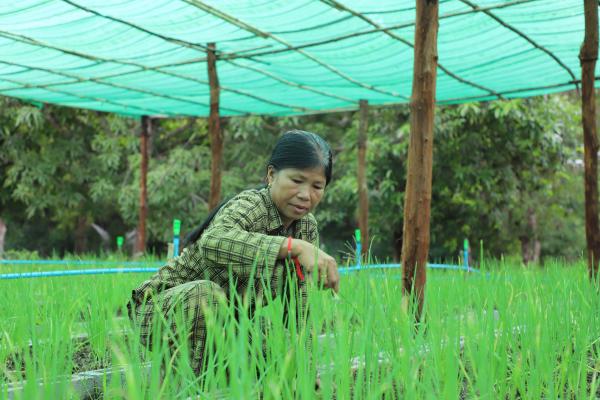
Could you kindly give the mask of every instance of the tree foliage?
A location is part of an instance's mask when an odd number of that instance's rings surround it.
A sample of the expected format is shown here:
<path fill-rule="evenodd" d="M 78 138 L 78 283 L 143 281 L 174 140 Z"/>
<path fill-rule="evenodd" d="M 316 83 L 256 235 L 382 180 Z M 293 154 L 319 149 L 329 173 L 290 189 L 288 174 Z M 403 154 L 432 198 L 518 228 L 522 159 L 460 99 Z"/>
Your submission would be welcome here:
<path fill-rule="evenodd" d="M 431 259 L 455 259 L 464 238 L 468 238 L 476 250 L 481 240 L 488 255 L 521 254 L 528 243 L 540 242 L 542 256 L 577 257 L 584 248 L 580 116 L 576 98 L 567 94 L 542 97 L 437 107 L 435 131 L 431 236 Z M 7 247 L 38 249 L 41 253 L 92 250 L 107 246 L 89 226 L 101 227 L 113 237 L 136 229 L 139 197 L 139 120 L 77 109 L 33 105 L 3 98 L 0 114 L 0 175 L 2 182 L 0 217 L 9 223 Z M 280 118 L 254 116 L 225 119 L 223 198 L 263 183 L 269 154 L 279 134 L 290 129 L 312 130 L 327 138 L 334 150 L 334 178 L 317 213 L 325 248 L 337 255 L 349 252 L 357 217 L 358 194 L 356 176 L 358 113 L 345 112 Z M 155 251 L 164 252 L 171 235 L 171 220 L 181 218 L 184 233 L 206 218 L 210 176 L 210 150 L 206 120 L 198 118 L 154 120 L 148 176 L 149 239 Z M 409 130 L 407 105 L 369 110 L 368 179 L 370 202 L 370 228 L 372 253 L 380 259 L 398 258 L 394 251 L 402 237 L 403 209 Z"/>

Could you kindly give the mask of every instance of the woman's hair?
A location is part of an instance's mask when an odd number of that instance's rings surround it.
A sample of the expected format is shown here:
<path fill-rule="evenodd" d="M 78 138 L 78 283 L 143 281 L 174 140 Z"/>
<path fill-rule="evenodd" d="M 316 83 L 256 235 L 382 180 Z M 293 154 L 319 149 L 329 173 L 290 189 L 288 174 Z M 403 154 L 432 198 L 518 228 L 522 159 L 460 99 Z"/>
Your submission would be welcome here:
<path fill-rule="evenodd" d="M 270 159 L 267 164 L 267 167 L 272 166 L 276 172 L 287 168 L 306 169 L 323 167 L 327 186 L 331 180 L 333 163 L 332 154 L 329 144 L 322 138 L 314 133 L 298 130 L 293 130 L 285 133 L 278 140 L 272 152 Z M 226 199 L 211 211 L 204 221 L 186 236 L 184 241 L 183 248 L 187 247 L 197 241 L 202 235 L 220 209 L 230 200 Z M 262 185 L 257 188 L 263 188 L 266 186 Z"/>
<path fill-rule="evenodd" d="M 277 171 L 288 168 L 305 169 L 319 167 L 323 167 L 326 180 L 326 186 L 330 182 L 332 175 L 332 153 L 330 147 L 326 141 L 319 136 L 313 133 L 299 130 L 293 130 L 285 133 L 280 137 L 273 150 L 267 166 L 272 166 Z"/>

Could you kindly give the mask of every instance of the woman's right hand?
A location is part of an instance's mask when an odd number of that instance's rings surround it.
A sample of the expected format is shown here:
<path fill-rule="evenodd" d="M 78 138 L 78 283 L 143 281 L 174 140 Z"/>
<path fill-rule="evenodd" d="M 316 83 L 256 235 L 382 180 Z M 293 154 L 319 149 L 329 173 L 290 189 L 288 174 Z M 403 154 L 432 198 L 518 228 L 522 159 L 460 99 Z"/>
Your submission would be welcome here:
<path fill-rule="evenodd" d="M 317 269 L 316 274 L 318 282 L 324 285 L 323 287 L 333 289 L 336 294 L 339 290 L 339 284 L 340 276 L 335 259 L 309 242 L 299 239 L 293 239 L 291 249 L 292 257 L 298 257 L 300 263 L 304 268 L 308 279 L 310 279 L 316 266 Z M 283 259 L 287 257 L 287 247 L 288 239 L 282 242 L 278 258 Z"/>
<path fill-rule="evenodd" d="M 309 277 L 314 273 L 317 275 L 318 282 L 322 284 L 323 287 L 332 289 L 336 294 L 339 290 L 339 284 L 340 276 L 335 259 L 317 247 L 310 243 L 302 240 L 294 239 L 299 241 L 299 250 L 297 254 L 300 263 Z"/>

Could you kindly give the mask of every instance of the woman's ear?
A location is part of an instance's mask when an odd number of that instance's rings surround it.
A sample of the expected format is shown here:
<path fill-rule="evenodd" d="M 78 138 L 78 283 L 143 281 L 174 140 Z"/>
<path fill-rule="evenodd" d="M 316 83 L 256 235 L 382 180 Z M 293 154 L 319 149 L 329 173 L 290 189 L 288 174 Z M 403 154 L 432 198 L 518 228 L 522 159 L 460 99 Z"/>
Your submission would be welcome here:
<path fill-rule="evenodd" d="M 272 183 L 274 178 L 274 170 L 273 166 L 269 165 L 267 168 L 267 178 L 266 176 L 267 184 L 269 187 Z"/>

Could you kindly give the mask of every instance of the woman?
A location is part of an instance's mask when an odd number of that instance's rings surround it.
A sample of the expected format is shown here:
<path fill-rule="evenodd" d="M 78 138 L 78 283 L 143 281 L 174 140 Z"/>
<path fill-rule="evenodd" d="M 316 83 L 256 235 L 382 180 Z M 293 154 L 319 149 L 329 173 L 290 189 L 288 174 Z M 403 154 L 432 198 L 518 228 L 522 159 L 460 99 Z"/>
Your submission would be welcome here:
<path fill-rule="evenodd" d="M 170 261 L 153 276 L 133 291 L 130 315 L 140 324 L 142 343 L 148 344 L 155 312 L 161 312 L 166 315 L 181 307 L 191 326 L 189 334 L 192 366 L 197 374 L 201 373 L 206 336 L 205 313 L 208 307 L 215 310 L 220 300 L 227 299 L 232 289 L 243 297 L 247 296 L 247 287 L 253 288 L 250 300 L 252 310 L 254 303 L 263 299 L 263 282 L 268 282 L 274 296 L 285 293 L 286 276 L 292 271 L 286 271 L 286 259 L 294 259 L 293 276 L 302 297 L 297 303 L 304 309 L 306 298 L 306 284 L 313 276 L 326 288 L 330 288 L 337 292 L 340 287 L 336 261 L 318 247 L 317 223 L 311 212 L 319 204 L 332 175 L 332 155 L 329 145 L 320 137 L 313 133 L 295 130 L 283 134 L 277 142 L 267 166 L 267 187 L 244 191 L 214 210 L 202 224 L 189 235 L 187 245 L 180 256 Z"/>

